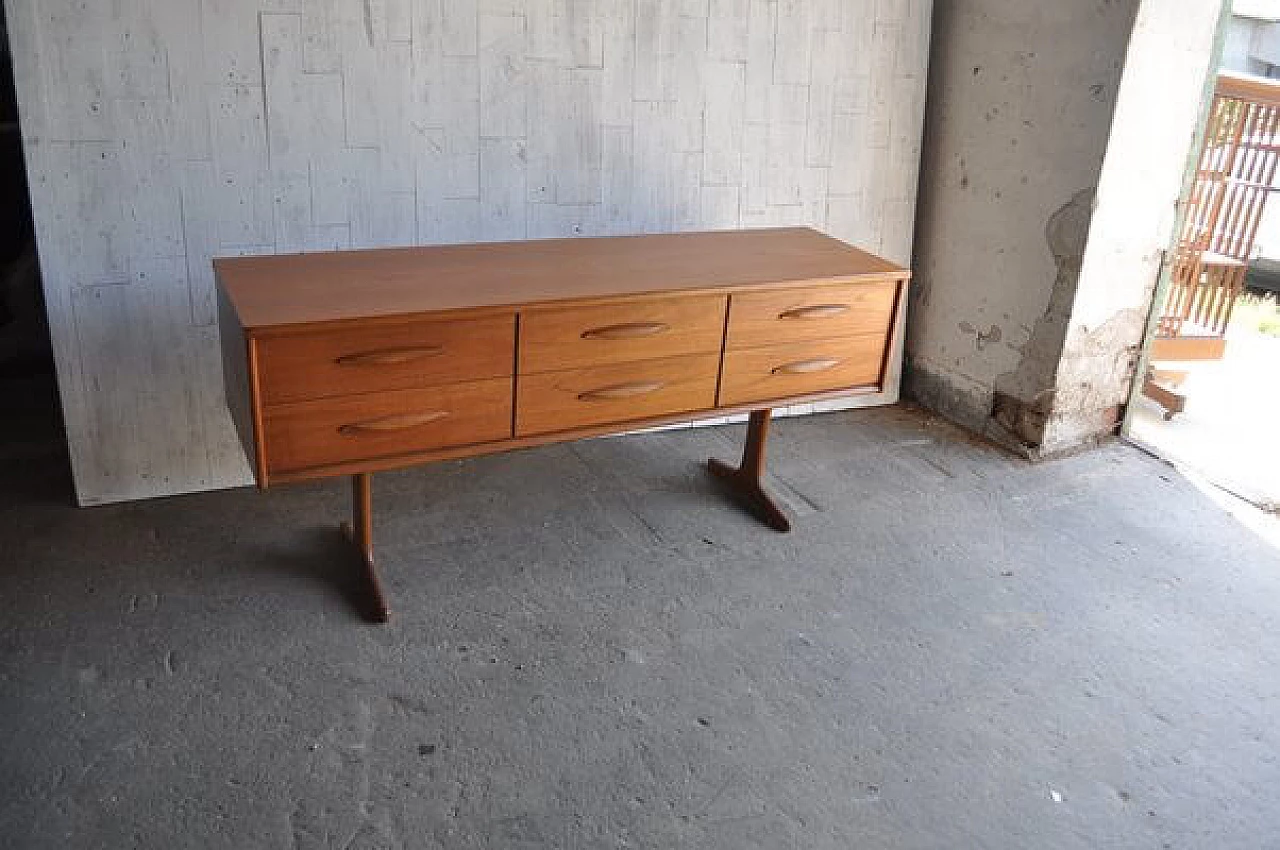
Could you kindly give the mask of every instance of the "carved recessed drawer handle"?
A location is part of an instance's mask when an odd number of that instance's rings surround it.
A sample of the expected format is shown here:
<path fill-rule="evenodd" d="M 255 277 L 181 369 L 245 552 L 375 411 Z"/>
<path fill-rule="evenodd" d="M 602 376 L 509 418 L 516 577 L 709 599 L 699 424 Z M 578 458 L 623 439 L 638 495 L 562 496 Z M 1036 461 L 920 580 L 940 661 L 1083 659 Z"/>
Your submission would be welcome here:
<path fill-rule="evenodd" d="M 430 412 L 396 415 L 368 421 L 348 424 L 342 426 L 338 429 L 341 434 L 348 436 L 375 435 L 401 431 L 428 424 L 441 420 L 449 415 L 447 411 L 434 411 Z"/>
<path fill-rule="evenodd" d="M 375 366 L 398 365 L 441 355 L 445 352 L 443 346 L 424 346 L 424 347 L 389 349 L 345 355 L 336 358 L 335 362 L 340 365 L 347 366 Z"/>
<path fill-rule="evenodd" d="M 578 395 L 579 401 L 606 401 L 627 399 L 655 392 L 665 387 L 667 383 L 660 381 L 626 383 L 585 392 Z"/>
<path fill-rule="evenodd" d="M 585 331 L 580 336 L 584 339 L 604 339 L 609 340 L 642 338 L 658 335 L 670 330 L 670 326 L 660 322 L 638 322 L 614 325 Z"/>
<path fill-rule="evenodd" d="M 791 375 L 815 373 L 828 370 L 840 364 L 843 360 L 836 358 L 820 358 L 784 364 L 773 369 L 772 373 L 776 375 Z"/>
<path fill-rule="evenodd" d="M 779 319 L 813 319 L 830 318 L 847 312 L 851 309 L 849 305 L 843 304 L 827 304 L 793 308 L 779 314 Z"/>

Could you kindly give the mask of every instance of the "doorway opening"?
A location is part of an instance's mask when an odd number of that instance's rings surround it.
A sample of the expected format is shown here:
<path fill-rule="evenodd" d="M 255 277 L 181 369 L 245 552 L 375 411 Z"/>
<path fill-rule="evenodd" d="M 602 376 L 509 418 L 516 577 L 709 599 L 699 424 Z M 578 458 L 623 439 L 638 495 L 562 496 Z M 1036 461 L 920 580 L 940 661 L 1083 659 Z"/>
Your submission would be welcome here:
<path fill-rule="evenodd" d="M 1229 21 L 1225 49 L 1193 175 L 1182 202 L 1182 226 L 1166 260 L 1168 281 L 1147 355 L 1148 367 L 1130 405 L 1125 436 L 1216 486 L 1264 510 L 1280 514 L 1280 296 L 1280 96 L 1280 22 L 1238 18 Z"/>

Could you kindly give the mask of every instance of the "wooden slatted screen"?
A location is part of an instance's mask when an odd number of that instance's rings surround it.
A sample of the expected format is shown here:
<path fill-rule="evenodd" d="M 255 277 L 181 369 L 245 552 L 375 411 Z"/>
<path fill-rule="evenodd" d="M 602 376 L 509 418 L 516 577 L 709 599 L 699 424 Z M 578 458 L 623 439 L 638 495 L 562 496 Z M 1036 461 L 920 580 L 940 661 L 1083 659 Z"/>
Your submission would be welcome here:
<path fill-rule="evenodd" d="M 1189 198 L 1184 225 L 1175 246 L 1171 286 L 1157 333 L 1162 338 L 1193 337 L 1221 338 L 1225 334 L 1235 302 L 1243 290 L 1248 262 L 1251 258 L 1258 228 L 1280 164 L 1280 81 L 1224 73 L 1219 76 L 1196 176 Z"/>

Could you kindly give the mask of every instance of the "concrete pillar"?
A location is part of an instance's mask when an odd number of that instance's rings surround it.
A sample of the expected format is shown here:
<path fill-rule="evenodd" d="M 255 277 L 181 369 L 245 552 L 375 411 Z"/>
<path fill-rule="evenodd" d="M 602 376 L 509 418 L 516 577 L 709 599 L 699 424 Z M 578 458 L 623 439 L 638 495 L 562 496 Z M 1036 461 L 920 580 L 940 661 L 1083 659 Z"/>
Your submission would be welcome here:
<path fill-rule="evenodd" d="M 1060 453 L 1115 432 L 1127 396 L 1199 114 L 1222 4 L 1151 0 L 1119 0 L 1098 4 L 1018 0 L 956 0 L 936 7 L 915 264 L 917 281 L 911 305 L 907 392 L 926 405 L 1031 457 Z"/>

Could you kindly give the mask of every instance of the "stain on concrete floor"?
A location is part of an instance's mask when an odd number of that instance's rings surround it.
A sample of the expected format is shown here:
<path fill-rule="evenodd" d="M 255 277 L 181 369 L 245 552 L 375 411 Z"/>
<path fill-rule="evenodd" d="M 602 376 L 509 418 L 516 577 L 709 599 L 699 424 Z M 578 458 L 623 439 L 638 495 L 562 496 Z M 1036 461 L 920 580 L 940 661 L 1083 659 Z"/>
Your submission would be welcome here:
<path fill-rule="evenodd" d="M 0 847 L 454 848 L 1259 847 L 1279 835 L 1280 557 L 1161 463 L 1123 445 L 1041 466 L 1015 460 L 915 411 L 892 409 L 777 422 L 771 447 L 775 486 L 799 519 L 792 535 L 771 533 L 726 502 L 699 467 L 707 455 L 734 456 L 744 429 L 731 427 L 602 440 L 378 476 L 376 540 L 396 618 L 389 628 L 359 622 L 349 598 L 356 591 L 333 526 L 347 509 L 341 480 L 259 493 L 245 490 L 86 510 L 72 509 L 61 457 L 0 458 L 3 625 L 0 629 Z"/>

